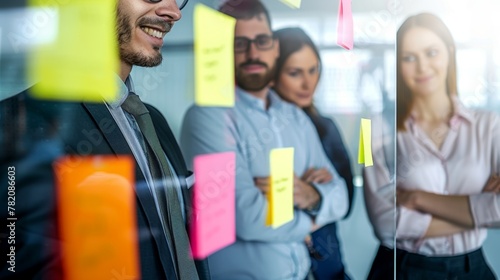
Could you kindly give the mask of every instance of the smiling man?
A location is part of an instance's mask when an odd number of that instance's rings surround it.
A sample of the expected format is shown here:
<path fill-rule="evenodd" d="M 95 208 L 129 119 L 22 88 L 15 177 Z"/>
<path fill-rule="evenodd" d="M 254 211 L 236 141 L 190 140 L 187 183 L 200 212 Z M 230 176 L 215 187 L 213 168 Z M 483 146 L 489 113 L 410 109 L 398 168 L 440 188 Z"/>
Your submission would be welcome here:
<path fill-rule="evenodd" d="M 346 184 L 327 159 L 314 126 L 301 109 L 280 99 L 276 93 L 270 89 L 269 84 L 274 77 L 276 61 L 279 55 L 279 43 L 273 36 L 269 15 L 262 3 L 257 0 L 234 1 L 228 0 L 219 10 L 236 18 L 234 46 L 234 63 L 237 88 L 234 108 L 206 107 L 193 106 L 187 112 L 183 122 L 180 143 L 188 165 L 196 155 L 232 151 L 236 153 L 236 242 L 209 257 L 211 277 L 219 280 L 272 279 L 305 280 L 310 268 L 309 253 L 304 241 L 310 232 L 321 226 L 343 218 L 348 208 Z M 294 216 L 293 220 L 277 228 L 265 226 L 268 204 L 266 196 L 269 186 L 270 167 L 269 156 L 271 149 L 294 147 Z M 213 174 L 216 182 L 224 180 L 228 174 Z M 324 171 L 328 176 L 310 180 Z"/>
<path fill-rule="evenodd" d="M 22 202 L 16 213 L 22 217 L 18 224 L 17 239 L 20 244 L 17 251 L 18 261 L 17 271 L 14 275 L 4 271 L 5 263 L 1 273 L 3 279 L 37 279 L 45 277 L 52 279 L 57 274 L 60 255 L 54 249 L 58 248 L 58 237 L 53 227 L 55 212 L 55 187 L 51 173 L 53 161 L 59 156 L 70 154 L 79 156 L 96 155 L 129 155 L 135 160 L 136 204 L 141 279 L 209 279 L 206 261 L 192 261 L 186 227 L 191 202 L 188 190 L 191 172 L 187 170 L 183 157 L 167 122 L 158 110 L 151 106 L 143 104 L 136 93 L 130 75 L 133 66 L 154 67 L 162 62 L 162 48 L 164 37 L 181 17 L 179 6 L 184 6 L 188 1 L 162 0 L 158 1 L 136 0 L 117 0 L 117 38 L 119 43 L 120 67 L 117 77 L 119 91 L 117 100 L 107 103 L 93 103 L 53 102 L 37 100 L 30 97 L 30 89 L 0 103 L 0 112 L 12 112 L 12 116 L 2 114 L 0 127 L 10 127 L 8 141 L 13 148 L 0 156 L 0 166 L 17 164 L 19 173 L 18 193 Z M 32 148 L 46 145 L 52 142 L 51 151 Z M 22 168 L 29 162 L 32 168 Z M 111 273 L 107 278 L 115 277 Z"/>

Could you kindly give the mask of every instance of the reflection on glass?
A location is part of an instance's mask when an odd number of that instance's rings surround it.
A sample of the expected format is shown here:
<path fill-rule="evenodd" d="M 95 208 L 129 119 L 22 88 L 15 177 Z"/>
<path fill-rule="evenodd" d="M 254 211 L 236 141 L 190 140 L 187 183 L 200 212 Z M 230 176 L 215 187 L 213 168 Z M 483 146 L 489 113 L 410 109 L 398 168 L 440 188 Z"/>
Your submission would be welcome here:
<path fill-rule="evenodd" d="M 401 26 L 397 34 L 397 172 L 396 188 L 397 204 L 396 223 L 396 275 L 398 279 L 444 279 L 452 277 L 462 278 L 472 275 L 478 279 L 495 279 L 481 248 L 487 233 L 486 228 L 500 225 L 499 201 L 500 179 L 496 176 L 500 170 L 500 118 L 495 114 L 467 108 L 458 97 L 456 60 L 457 50 L 451 33 L 441 20 L 432 14 L 424 13 L 408 18 Z M 470 94 L 471 89 L 467 84 L 458 82 Z"/>

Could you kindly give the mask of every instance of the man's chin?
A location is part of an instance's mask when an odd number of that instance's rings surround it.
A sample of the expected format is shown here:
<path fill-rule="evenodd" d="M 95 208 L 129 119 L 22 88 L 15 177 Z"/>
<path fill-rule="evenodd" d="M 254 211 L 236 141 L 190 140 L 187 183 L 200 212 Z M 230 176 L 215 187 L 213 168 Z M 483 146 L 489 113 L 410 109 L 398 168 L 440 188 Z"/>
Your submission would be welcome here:
<path fill-rule="evenodd" d="M 238 84 L 239 87 L 244 90 L 250 92 L 256 92 L 262 90 L 267 87 L 267 85 L 259 86 L 258 87 L 254 85 L 249 86 L 249 85 L 242 84 Z"/>
<path fill-rule="evenodd" d="M 270 81 L 270 79 L 266 79 L 266 77 L 263 77 L 259 75 L 249 75 L 249 76 L 237 78 L 237 85 L 241 88 L 246 91 L 259 91 L 265 88 L 269 85 Z"/>
<path fill-rule="evenodd" d="M 163 58 L 161 54 L 161 53 L 155 55 L 147 56 L 143 54 L 139 53 L 132 53 L 130 54 L 121 54 L 121 60 L 125 61 L 130 64 L 133 65 L 143 67 L 153 67 L 157 66 L 161 64 Z"/>

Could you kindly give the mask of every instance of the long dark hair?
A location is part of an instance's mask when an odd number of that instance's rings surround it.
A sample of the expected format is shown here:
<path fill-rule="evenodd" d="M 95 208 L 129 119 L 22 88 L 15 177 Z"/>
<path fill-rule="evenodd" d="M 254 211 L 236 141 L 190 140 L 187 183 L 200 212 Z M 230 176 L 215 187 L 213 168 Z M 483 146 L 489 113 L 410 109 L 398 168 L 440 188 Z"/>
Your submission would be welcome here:
<path fill-rule="evenodd" d="M 402 58 L 402 42 L 405 35 L 411 28 L 417 27 L 421 27 L 429 30 L 436 34 L 445 44 L 447 46 L 449 55 L 449 60 L 447 76 L 447 92 L 449 96 L 457 94 L 456 61 L 456 47 L 451 33 L 445 24 L 435 15 L 428 13 L 421 13 L 410 17 L 405 20 L 398 30 L 397 35 L 397 103 L 397 129 L 403 131 L 405 130 L 404 123 L 408 117 L 413 103 L 413 97 L 410 90 L 403 80 L 401 66 L 400 62 Z"/>
<path fill-rule="evenodd" d="M 295 27 L 291 27 L 278 30 L 274 32 L 274 37 L 280 41 L 280 55 L 276 64 L 276 71 L 275 82 L 277 81 L 285 63 L 292 54 L 300 50 L 305 46 L 309 46 L 315 54 L 318 60 L 320 71 L 321 69 L 321 58 L 317 47 L 308 35 L 301 28 Z M 309 106 L 303 108 L 304 112 L 310 117 L 318 132 L 321 139 L 326 132 L 325 128 L 321 125 L 320 120 L 321 117 L 313 103 Z M 283 95 L 275 88 L 273 89 L 281 96 Z"/>

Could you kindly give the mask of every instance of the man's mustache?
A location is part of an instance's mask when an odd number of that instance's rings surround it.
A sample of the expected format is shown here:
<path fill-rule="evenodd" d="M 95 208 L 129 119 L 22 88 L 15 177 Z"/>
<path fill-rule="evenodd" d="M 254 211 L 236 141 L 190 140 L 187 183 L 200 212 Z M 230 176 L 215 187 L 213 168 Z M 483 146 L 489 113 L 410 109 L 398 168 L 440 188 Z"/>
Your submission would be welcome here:
<path fill-rule="evenodd" d="M 138 21 L 137 25 L 139 26 L 143 26 L 145 25 L 159 28 L 160 29 L 163 31 L 168 33 L 171 29 L 172 28 L 172 24 L 160 19 L 156 18 L 142 18 Z"/>
<path fill-rule="evenodd" d="M 252 66 L 256 66 L 257 65 L 262 66 L 268 68 L 267 64 L 264 63 L 259 61 L 248 61 L 246 62 L 245 62 L 241 64 L 240 63 L 240 67 Z"/>

